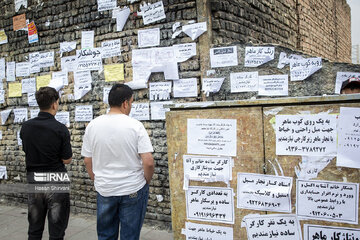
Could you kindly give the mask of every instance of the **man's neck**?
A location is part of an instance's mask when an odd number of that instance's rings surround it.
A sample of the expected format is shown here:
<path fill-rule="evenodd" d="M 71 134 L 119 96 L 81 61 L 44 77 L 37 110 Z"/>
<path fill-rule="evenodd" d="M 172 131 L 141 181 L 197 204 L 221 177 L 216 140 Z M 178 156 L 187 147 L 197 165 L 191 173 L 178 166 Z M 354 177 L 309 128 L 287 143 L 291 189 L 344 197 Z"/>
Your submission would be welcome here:
<path fill-rule="evenodd" d="M 119 107 L 111 107 L 109 112 L 107 113 L 110 114 L 124 114 L 126 115 L 125 111 L 121 108 Z"/>
<path fill-rule="evenodd" d="M 41 112 L 45 112 L 50 114 L 54 116 L 56 115 L 56 112 L 50 109 L 51 110 L 41 110 Z"/>

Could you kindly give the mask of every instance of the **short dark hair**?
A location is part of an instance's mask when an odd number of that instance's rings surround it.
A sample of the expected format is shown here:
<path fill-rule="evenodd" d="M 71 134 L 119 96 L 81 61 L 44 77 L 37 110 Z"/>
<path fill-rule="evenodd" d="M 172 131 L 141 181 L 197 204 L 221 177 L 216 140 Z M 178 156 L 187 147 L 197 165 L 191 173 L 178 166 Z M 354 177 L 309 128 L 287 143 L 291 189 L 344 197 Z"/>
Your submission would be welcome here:
<path fill-rule="evenodd" d="M 111 89 L 109 93 L 108 100 L 110 106 L 113 107 L 120 107 L 124 101 L 125 102 L 126 100 L 130 100 L 133 94 L 133 90 L 128 86 L 124 84 L 115 84 Z"/>
<path fill-rule="evenodd" d="M 41 87 L 35 94 L 36 100 L 39 106 L 40 110 L 46 110 L 50 109 L 51 105 L 59 99 L 59 95 L 55 88 L 49 87 Z"/>

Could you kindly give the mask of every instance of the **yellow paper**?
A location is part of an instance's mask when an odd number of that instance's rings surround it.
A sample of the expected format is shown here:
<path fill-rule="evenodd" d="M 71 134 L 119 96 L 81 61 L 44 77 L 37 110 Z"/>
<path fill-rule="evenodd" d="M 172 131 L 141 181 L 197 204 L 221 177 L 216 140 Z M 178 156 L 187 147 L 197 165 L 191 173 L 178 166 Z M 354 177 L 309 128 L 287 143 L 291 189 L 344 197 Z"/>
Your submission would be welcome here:
<path fill-rule="evenodd" d="M 104 65 L 104 70 L 105 80 L 106 82 L 119 81 L 124 81 L 124 64 L 114 64 L 110 65 Z"/>
<path fill-rule="evenodd" d="M 37 90 L 41 89 L 40 88 L 40 87 L 44 87 L 49 85 L 51 80 L 51 75 L 49 74 L 47 75 L 37 76 L 36 79 L 37 86 Z"/>
<path fill-rule="evenodd" d="M 4 30 L 2 30 L 4 29 L 0 30 L 0 43 L 7 43 L 7 36 Z"/>
<path fill-rule="evenodd" d="M 16 83 L 9 83 L 9 97 L 21 97 L 22 95 L 22 83 L 14 82 Z"/>

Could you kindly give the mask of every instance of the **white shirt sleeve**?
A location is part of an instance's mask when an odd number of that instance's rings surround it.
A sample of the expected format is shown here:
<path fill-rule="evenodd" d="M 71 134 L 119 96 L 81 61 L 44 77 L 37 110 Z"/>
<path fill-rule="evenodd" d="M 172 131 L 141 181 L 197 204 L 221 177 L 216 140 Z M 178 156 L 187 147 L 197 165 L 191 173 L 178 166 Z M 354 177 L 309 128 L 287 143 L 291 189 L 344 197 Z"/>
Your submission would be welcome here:
<path fill-rule="evenodd" d="M 88 126 L 85 131 L 85 133 L 83 137 L 83 142 L 82 146 L 81 155 L 85 157 L 92 157 L 92 151 L 90 137 L 89 130 Z"/>
<path fill-rule="evenodd" d="M 142 153 L 154 152 L 150 139 L 146 130 L 142 123 L 141 125 L 138 134 L 138 152 L 139 154 Z"/>

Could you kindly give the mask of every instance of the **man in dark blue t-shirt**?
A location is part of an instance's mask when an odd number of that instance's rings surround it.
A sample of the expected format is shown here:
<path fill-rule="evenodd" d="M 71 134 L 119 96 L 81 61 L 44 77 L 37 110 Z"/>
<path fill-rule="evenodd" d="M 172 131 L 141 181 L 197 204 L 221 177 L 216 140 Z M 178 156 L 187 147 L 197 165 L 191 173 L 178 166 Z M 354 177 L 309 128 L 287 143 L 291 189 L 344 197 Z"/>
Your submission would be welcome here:
<path fill-rule="evenodd" d="M 36 100 L 40 109 L 39 116 L 23 123 L 20 133 L 25 154 L 28 183 L 34 187 L 30 189 L 28 200 L 28 220 L 29 224 L 28 235 L 28 240 L 37 240 L 42 238 L 46 215 L 48 215 L 48 219 L 49 235 L 50 239 L 63 239 L 68 223 L 70 208 L 69 192 L 60 187 L 55 187 L 58 182 L 63 183 L 69 181 L 66 170 L 65 165 L 70 163 L 72 159 L 72 151 L 70 143 L 70 135 L 66 126 L 56 120 L 54 116 L 58 110 L 59 104 L 59 94 L 54 88 L 48 87 L 41 87 L 35 94 Z M 43 183 L 51 183 L 49 185 Z"/>

